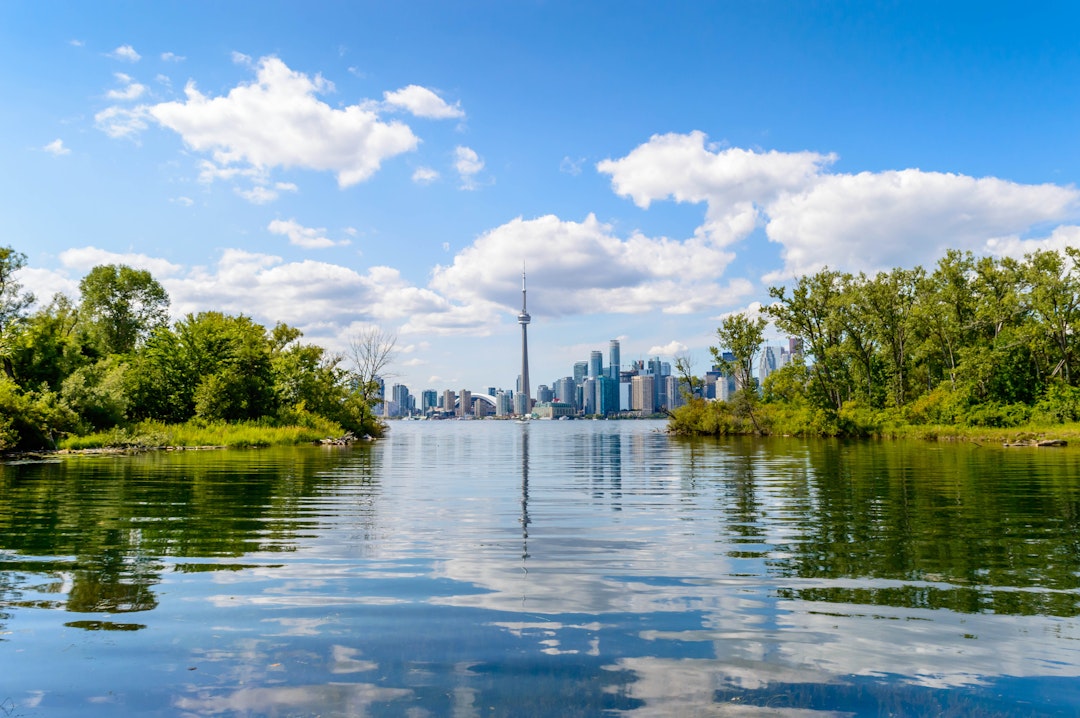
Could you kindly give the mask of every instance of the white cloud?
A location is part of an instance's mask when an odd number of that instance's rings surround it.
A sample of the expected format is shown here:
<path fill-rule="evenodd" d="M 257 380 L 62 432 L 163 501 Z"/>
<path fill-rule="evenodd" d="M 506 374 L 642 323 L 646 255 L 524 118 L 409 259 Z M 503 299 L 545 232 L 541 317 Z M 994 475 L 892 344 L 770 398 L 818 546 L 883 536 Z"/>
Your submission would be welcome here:
<path fill-rule="evenodd" d="M 763 225 L 767 238 L 781 245 L 784 267 L 765 276 L 767 282 L 815 271 L 826 264 L 847 269 L 871 271 L 898 266 L 931 265 L 947 247 L 986 250 L 992 239 L 1020 235 L 1043 223 L 1060 221 L 1074 215 L 1080 204 L 1080 193 L 1075 188 L 1050 185 L 1023 185 L 994 178 L 979 178 L 911 169 L 853 174 L 829 172 L 837 156 L 808 152 L 764 152 L 707 145 L 703 133 L 656 135 L 621 159 L 598 162 L 597 171 L 611 175 L 614 192 L 632 199 L 639 207 L 648 208 L 653 201 L 666 199 L 706 204 L 705 220 L 695 235 L 721 247 L 743 239 Z"/>
<path fill-rule="evenodd" d="M 194 205 L 194 201 L 190 198 L 185 196 L 179 196 L 170 200 L 170 201 L 181 205 L 185 207 L 190 207 Z"/>
<path fill-rule="evenodd" d="M 181 62 L 187 59 L 186 57 L 176 54 L 172 52 L 163 52 L 160 57 L 163 61 L 168 62 Z"/>
<path fill-rule="evenodd" d="M 144 112 L 162 125 L 178 133 L 192 150 L 210 154 L 219 172 L 252 168 L 263 172 L 276 167 L 321 170 L 336 172 L 339 186 L 347 187 L 366 180 L 379 169 L 384 160 L 416 148 L 419 140 L 406 125 L 398 122 L 384 122 L 371 110 L 361 105 L 335 109 L 318 99 L 317 95 L 332 88 L 332 84 L 317 75 L 313 78 L 290 69 L 276 57 L 265 57 L 258 62 L 256 81 L 233 88 L 227 95 L 215 97 L 204 96 L 190 81 L 185 89 L 186 100 L 162 103 L 144 108 Z"/>
<path fill-rule="evenodd" d="M 684 353 L 688 350 L 688 346 L 681 342 L 674 340 L 666 344 L 650 347 L 647 354 L 651 356 L 667 356 L 669 357 Z"/>
<path fill-rule="evenodd" d="M 727 304 L 751 292 L 751 283 L 741 279 L 723 286 L 716 282 L 733 255 L 696 237 L 682 242 L 661 238 L 655 239 L 636 234 L 624 240 L 613 235 L 612 227 L 590 215 L 582 222 L 565 221 L 551 215 L 531 220 L 515 219 L 482 235 L 473 244 L 456 255 L 452 266 L 436 267 L 430 286 L 458 302 L 489 301 L 512 309 L 520 299 L 519 279 L 523 261 L 529 270 L 531 293 L 548 314 L 641 313 L 659 310 L 668 313 L 688 313 Z"/>
<path fill-rule="evenodd" d="M 1076 209 L 1080 196 L 1076 189 L 1050 185 L 1023 185 L 994 178 L 977 179 L 968 176 L 911 170 L 829 176 L 805 192 L 783 196 L 767 207 L 770 217 L 766 230 L 770 239 L 783 245 L 784 273 L 789 276 L 816 271 L 826 264 L 869 271 L 901 266 L 930 265 L 949 248 L 983 250 L 991 238 L 1024 231 L 1038 223 L 1062 219 Z"/>
<path fill-rule="evenodd" d="M 142 59 L 138 52 L 130 45 L 123 45 L 118 47 L 109 54 L 111 58 L 131 62 L 137 62 Z"/>
<path fill-rule="evenodd" d="M 24 267 L 15 274 L 15 280 L 36 297 L 36 306 L 45 306 L 55 294 L 63 294 L 73 299 L 79 296 L 78 280 L 70 278 L 64 272 L 34 267 Z"/>
<path fill-rule="evenodd" d="M 75 39 L 69 40 L 69 44 L 74 47 L 82 47 L 86 44 L 81 40 Z"/>
<path fill-rule="evenodd" d="M 686 135 L 674 134 L 656 135 L 621 159 L 603 161 L 597 164 L 598 171 L 611 175 L 613 188 L 618 195 L 630 197 L 639 207 L 648 208 L 652 201 L 670 198 L 678 202 L 707 203 L 706 221 L 698 232 L 719 244 L 729 244 L 743 238 L 755 229 L 760 219 L 760 207 L 787 192 L 799 191 L 816 183 L 823 168 L 835 161 L 835 156 L 810 152 L 786 153 L 773 151 L 761 153 L 737 148 L 719 150 L 711 146 L 706 147 L 704 132 L 693 132 Z"/>
<path fill-rule="evenodd" d="M 1036 238 L 1022 239 L 1016 236 L 993 238 L 986 242 L 986 250 L 992 254 L 999 256 L 1008 256 L 1021 260 L 1025 255 L 1042 250 L 1049 250 L 1061 252 L 1067 247 L 1080 247 L 1080 226 L 1074 225 L 1063 225 L 1053 229 L 1049 236 L 1042 238 Z"/>
<path fill-rule="evenodd" d="M 123 264 L 134 268 L 147 270 L 157 279 L 176 275 L 182 270 L 181 266 L 163 259 L 152 257 L 139 253 L 118 253 L 90 246 L 66 250 L 59 255 L 62 266 L 66 268 L 82 272 L 87 272 L 95 266 L 109 264 Z"/>
<path fill-rule="evenodd" d="M 461 187 L 468 190 L 475 189 L 475 175 L 481 171 L 484 167 L 484 162 L 474 150 L 465 146 L 458 146 L 455 150 L 455 167 L 461 179 Z"/>
<path fill-rule="evenodd" d="M 148 116 L 145 106 L 141 106 L 134 108 L 127 108 L 116 106 L 111 106 L 95 114 L 95 123 L 97 127 L 111 137 L 116 138 L 133 138 L 138 134 L 146 129 Z"/>
<path fill-rule="evenodd" d="M 125 101 L 136 99 L 144 94 L 147 88 L 143 85 L 134 81 L 131 77 L 124 73 L 115 73 L 116 78 L 122 86 L 120 89 L 109 90 L 106 95 L 109 99 Z"/>
<path fill-rule="evenodd" d="M 47 152 L 56 156 L 61 156 L 70 154 L 70 149 L 64 146 L 62 139 L 58 138 L 45 145 L 42 149 Z"/>
<path fill-rule="evenodd" d="M 438 172 L 430 167 L 423 166 L 416 169 L 412 176 L 412 182 L 419 184 L 429 184 L 437 180 L 440 176 Z"/>
<path fill-rule="evenodd" d="M 449 104 L 433 91 L 427 88 L 413 84 L 393 92 L 384 92 L 384 101 L 386 105 L 404 109 L 417 117 L 437 119 L 461 118 L 466 114 L 460 107 L 460 103 Z"/>
<path fill-rule="evenodd" d="M 251 203 L 260 205 L 269 203 L 278 199 L 281 192 L 298 192 L 298 187 L 293 183 L 278 182 L 270 186 L 268 185 L 258 184 L 246 190 L 235 188 L 236 193 Z"/>
<path fill-rule="evenodd" d="M 326 228 L 314 228 L 304 227 L 294 220 L 275 220 L 268 225 L 268 231 L 279 236 L 286 236 L 291 244 L 309 249 L 324 248 L 349 244 L 349 240 L 337 241 L 332 240 L 326 237 Z"/>

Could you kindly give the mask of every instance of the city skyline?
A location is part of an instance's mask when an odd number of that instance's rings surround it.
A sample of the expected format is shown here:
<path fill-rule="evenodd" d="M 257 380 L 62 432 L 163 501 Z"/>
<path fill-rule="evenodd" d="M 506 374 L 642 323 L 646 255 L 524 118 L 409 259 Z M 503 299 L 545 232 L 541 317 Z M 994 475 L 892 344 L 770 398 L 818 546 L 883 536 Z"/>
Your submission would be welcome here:
<path fill-rule="evenodd" d="M 77 298 L 79 280 L 96 265 L 121 263 L 149 270 L 171 295 L 171 319 L 210 309 L 249 316 L 268 328 L 284 321 L 330 351 L 344 351 L 351 337 L 375 327 L 399 339 L 396 380 L 414 387 L 515 386 L 520 326 L 517 274 L 527 265 L 533 310 L 528 327 L 530 385 L 549 381 L 614 337 L 621 341 L 622 362 L 687 353 L 704 369 L 722 317 L 769 301 L 768 288 L 824 266 L 853 273 L 932 265 L 950 248 L 999 257 L 1080 244 L 1080 137 L 1072 126 L 1080 96 L 1074 88 L 1080 50 L 1071 32 L 1080 10 L 1071 4 L 791 4 L 519 3 L 151 3 L 10 0 L 0 5 L 0 70 L 10 111 L 0 116 L 6 245 L 28 257 L 17 279 L 45 305 L 56 291 Z"/>

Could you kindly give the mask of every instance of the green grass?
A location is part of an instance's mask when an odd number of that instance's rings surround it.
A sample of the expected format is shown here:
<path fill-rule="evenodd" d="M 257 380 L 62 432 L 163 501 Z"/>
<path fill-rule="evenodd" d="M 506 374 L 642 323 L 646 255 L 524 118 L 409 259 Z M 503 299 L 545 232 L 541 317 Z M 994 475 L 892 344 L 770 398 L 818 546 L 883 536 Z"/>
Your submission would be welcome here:
<path fill-rule="evenodd" d="M 241 422 L 235 423 L 194 421 L 172 425 L 150 421 L 140 423 L 133 426 L 62 439 L 59 443 L 59 449 L 76 450 L 112 448 L 123 449 L 143 449 L 167 447 L 219 447 L 238 448 L 294 445 L 315 442 L 328 437 L 338 437 L 346 433 L 338 424 L 324 420 L 308 421 L 306 426 L 273 426 L 263 422 Z"/>

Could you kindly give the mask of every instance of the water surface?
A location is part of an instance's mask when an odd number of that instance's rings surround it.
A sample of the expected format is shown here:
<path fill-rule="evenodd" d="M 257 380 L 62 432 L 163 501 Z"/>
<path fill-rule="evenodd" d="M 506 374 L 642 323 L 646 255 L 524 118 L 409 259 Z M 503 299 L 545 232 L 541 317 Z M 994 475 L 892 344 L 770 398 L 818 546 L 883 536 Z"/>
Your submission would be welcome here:
<path fill-rule="evenodd" d="M 446 422 L 396 422 L 388 439 L 370 446 L 150 454 L 136 457 L 88 457 L 0 467 L 0 714 L 28 716 L 164 715 L 671 716 L 1076 715 L 1080 706 L 1080 453 L 1072 449 L 1009 449 L 963 445 L 748 439 L 693 441 L 670 438 L 656 422 Z"/>

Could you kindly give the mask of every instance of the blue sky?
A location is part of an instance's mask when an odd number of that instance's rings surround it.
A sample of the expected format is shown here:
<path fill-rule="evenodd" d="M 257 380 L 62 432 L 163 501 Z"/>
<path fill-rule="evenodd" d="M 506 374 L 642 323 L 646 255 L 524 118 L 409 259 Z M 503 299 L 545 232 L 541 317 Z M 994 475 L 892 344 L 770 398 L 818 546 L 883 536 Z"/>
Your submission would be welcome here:
<path fill-rule="evenodd" d="M 518 371 L 520 270 L 528 266 L 532 384 L 550 383 L 617 337 L 624 360 L 687 352 L 703 372 L 719 318 L 768 300 L 768 287 L 825 266 L 867 272 L 934 263 L 948 247 L 1004 256 L 1080 242 L 1077 121 L 1080 97 L 1079 11 L 1070 4 L 969 3 L 305 2 L 8 2 L 0 3 L 0 83 L 8 99 L 0 117 L 3 240 L 29 257 L 21 281 L 44 300 L 59 290 L 76 296 L 78 281 L 95 264 L 121 262 L 150 269 L 170 293 L 174 315 L 207 309 L 242 312 L 270 325 L 283 320 L 332 350 L 371 325 L 397 334 L 400 351 L 393 372 L 412 389 L 513 387 Z"/>

